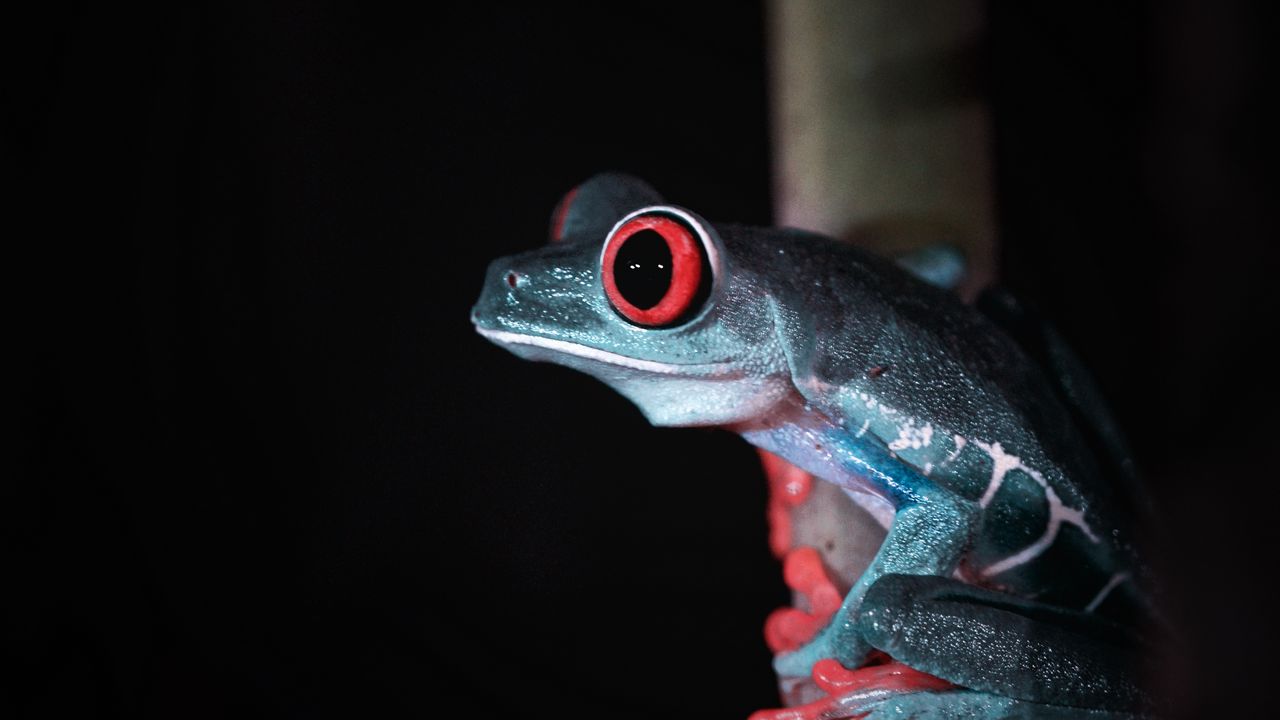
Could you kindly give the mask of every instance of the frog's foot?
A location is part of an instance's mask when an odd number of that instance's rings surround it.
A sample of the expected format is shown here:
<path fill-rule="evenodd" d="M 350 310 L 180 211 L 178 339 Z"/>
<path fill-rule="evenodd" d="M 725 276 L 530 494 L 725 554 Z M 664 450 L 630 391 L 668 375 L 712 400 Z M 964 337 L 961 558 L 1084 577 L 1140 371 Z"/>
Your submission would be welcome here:
<path fill-rule="evenodd" d="M 773 612 L 765 622 L 765 641 L 775 654 L 775 669 L 786 685 L 788 677 L 794 682 L 805 682 L 816 662 L 837 657 L 831 621 L 843 605 L 843 597 L 828 574 L 818 550 L 810 547 L 797 547 L 788 552 L 784 560 L 784 580 L 795 596 L 797 607 L 782 608 Z M 850 666 L 861 666 L 871 648 L 868 644 L 855 650 L 857 658 L 850 662 L 849 654 L 841 655 Z M 845 647 L 844 652 L 849 653 L 852 649 Z"/>
<path fill-rule="evenodd" d="M 949 690 L 956 687 L 949 682 L 894 661 L 870 665 L 854 670 L 848 670 L 830 658 L 814 664 L 813 679 L 816 685 L 827 693 L 827 697 L 796 707 L 758 711 L 751 716 L 751 720 L 831 720 L 862 717 L 889 699 L 908 694 Z"/>
<path fill-rule="evenodd" d="M 830 657 L 812 663 L 812 684 L 792 695 L 796 685 L 810 683 L 809 678 L 791 678 L 791 683 L 784 682 L 784 694 L 790 702 L 801 702 L 819 692 L 826 693 L 823 697 L 790 708 L 761 710 L 751 716 L 751 720 L 830 720 L 861 717 L 889 698 L 909 693 L 941 690 L 954 687 L 951 683 L 892 660 L 887 654 L 872 650 L 858 670 L 849 670 Z M 765 638 L 770 648 L 781 657 L 791 657 L 798 651 L 815 652 L 830 635 L 823 632 L 842 604 L 842 596 L 829 576 L 818 551 L 810 547 L 798 547 L 789 551 L 784 560 L 784 580 L 795 596 L 798 607 L 782 608 L 771 614 L 765 624 Z"/>
<path fill-rule="evenodd" d="M 774 669 L 780 678 L 794 678 L 803 677 L 813 669 L 818 662 L 827 659 L 837 659 L 850 665 L 859 666 L 872 652 L 873 648 L 859 637 L 852 637 L 846 632 L 839 632 L 836 623 L 829 622 L 819 630 L 815 636 L 795 649 L 774 656 Z"/>
<path fill-rule="evenodd" d="M 877 651 L 871 651 L 858 670 L 848 670 L 835 659 L 823 659 L 813 664 L 812 677 L 795 678 L 783 682 L 783 693 L 792 708 L 762 711 L 753 716 L 757 720 L 782 720 L 786 719 L 825 720 L 855 716 L 876 703 L 897 694 L 950 688 L 950 683 L 912 669 Z M 766 642 L 775 653 L 793 653 L 803 647 L 811 646 L 842 604 L 842 595 L 829 575 L 819 552 L 811 547 L 798 547 L 787 552 L 784 561 L 784 580 L 795 596 L 797 607 L 782 608 L 771 614 L 765 625 Z"/>

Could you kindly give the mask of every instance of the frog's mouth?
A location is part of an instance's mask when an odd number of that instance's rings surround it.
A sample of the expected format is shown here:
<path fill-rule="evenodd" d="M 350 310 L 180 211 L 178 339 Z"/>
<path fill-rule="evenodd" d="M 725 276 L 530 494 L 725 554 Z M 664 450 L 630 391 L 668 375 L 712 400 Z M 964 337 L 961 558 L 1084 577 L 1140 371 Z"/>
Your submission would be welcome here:
<path fill-rule="evenodd" d="M 524 359 L 553 362 L 582 372 L 606 383 L 635 404 L 654 426 L 725 426 L 767 413 L 790 388 L 790 381 L 780 376 L 748 371 L 749 365 L 741 361 L 716 358 L 708 362 L 678 362 L 641 358 L 588 345 L 575 340 L 477 325 L 476 329 L 482 336 Z"/>
<path fill-rule="evenodd" d="M 615 368 L 621 368 L 662 375 L 687 376 L 694 375 L 709 378 L 729 378 L 742 375 L 742 371 L 738 363 L 726 361 L 703 363 L 668 363 L 636 358 L 566 340 L 487 328 L 476 325 L 477 332 L 494 343 L 508 347 L 513 346 L 523 346 L 522 356 L 535 360 L 547 360 L 564 364 L 577 364 L 565 362 L 564 356 L 569 356 Z"/>

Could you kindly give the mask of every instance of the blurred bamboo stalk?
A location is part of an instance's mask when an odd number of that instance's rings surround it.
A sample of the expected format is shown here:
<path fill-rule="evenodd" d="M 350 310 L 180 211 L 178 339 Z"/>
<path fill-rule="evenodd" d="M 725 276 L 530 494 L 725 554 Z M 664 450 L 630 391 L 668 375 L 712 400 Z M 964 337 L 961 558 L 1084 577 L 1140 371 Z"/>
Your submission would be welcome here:
<path fill-rule="evenodd" d="M 988 108 L 982 92 L 981 65 L 985 3 L 981 0 L 769 0 L 769 14 L 775 213 L 777 223 L 846 239 L 886 256 L 948 242 L 964 252 L 968 268 L 959 293 L 970 300 L 996 276 L 996 239 Z M 791 548 L 813 547 L 838 588 L 850 588 L 885 535 L 875 519 L 839 492 L 815 493 L 789 511 Z M 794 707 L 826 696 L 808 678 L 779 678 L 783 704 Z"/>
<path fill-rule="evenodd" d="M 969 297 L 995 277 L 996 241 L 989 120 L 981 74 L 985 5 L 984 0 L 769 0 L 769 16 L 776 222 L 848 239 L 882 254 L 893 255 L 923 246 L 949 242 L 966 253 L 969 269 L 961 294 Z"/>

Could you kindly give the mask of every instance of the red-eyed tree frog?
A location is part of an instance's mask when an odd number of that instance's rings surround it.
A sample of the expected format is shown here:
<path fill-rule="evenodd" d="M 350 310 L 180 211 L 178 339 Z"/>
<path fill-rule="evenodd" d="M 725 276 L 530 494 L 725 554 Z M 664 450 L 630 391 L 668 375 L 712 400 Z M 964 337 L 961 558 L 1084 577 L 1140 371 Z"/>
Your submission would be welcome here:
<path fill-rule="evenodd" d="M 471 319 L 482 336 L 526 359 L 552 361 L 594 375 L 631 400 L 656 425 L 723 427 L 841 489 L 887 528 L 886 540 L 825 628 L 805 645 L 775 657 L 775 668 L 783 678 L 852 670 L 853 682 L 825 684 L 832 696 L 812 707 L 777 711 L 770 717 L 1124 717 L 1151 712 L 1154 704 L 1137 680 L 1142 643 L 1130 621 L 1146 612 L 1141 566 L 1129 538 L 1122 493 L 1105 471 L 1111 462 L 1086 435 L 1108 422 L 1064 347 L 1053 338 L 1034 347 L 1014 339 L 1019 314 L 1011 303 L 986 314 L 889 261 L 809 232 L 710 223 L 690 210 L 667 204 L 649 185 L 627 175 L 607 174 L 592 178 L 567 195 L 554 215 L 551 244 L 492 263 Z M 879 653 L 926 680 L 912 682 L 880 666 L 858 670 Z"/>

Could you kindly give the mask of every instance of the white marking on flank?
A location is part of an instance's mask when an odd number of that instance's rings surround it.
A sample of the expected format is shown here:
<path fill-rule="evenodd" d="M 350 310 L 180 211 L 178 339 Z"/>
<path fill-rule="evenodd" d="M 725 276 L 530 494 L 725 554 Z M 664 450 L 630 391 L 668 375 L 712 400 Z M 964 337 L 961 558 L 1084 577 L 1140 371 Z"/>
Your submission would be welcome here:
<path fill-rule="evenodd" d="M 958 434 L 953 435 L 955 446 L 954 450 L 939 464 L 941 465 L 945 465 L 955 460 L 961 453 L 966 445 L 967 441 L 966 438 Z"/>
<path fill-rule="evenodd" d="M 1123 582 L 1129 579 L 1130 575 L 1126 572 L 1120 572 L 1112 576 L 1100 591 L 1096 597 L 1085 607 L 1085 612 L 1092 612 L 1097 609 L 1111 592 L 1112 590 Z"/>
<path fill-rule="evenodd" d="M 1043 478 L 1035 471 L 1025 466 L 1018 457 L 1005 452 L 1000 443 L 989 444 L 979 441 L 975 441 L 975 445 L 987 452 L 993 461 L 992 475 L 987 488 L 980 502 L 981 507 L 986 508 L 1000 488 L 1006 475 L 1010 470 L 1021 469 L 1028 473 L 1043 486 L 1047 486 Z"/>
<path fill-rule="evenodd" d="M 1082 510 L 1066 507 L 1055 491 L 1040 472 L 1024 464 L 1019 457 L 1006 452 L 998 442 L 989 444 L 974 440 L 976 445 L 991 456 L 993 463 L 992 476 L 987 489 L 980 501 L 981 507 L 986 508 L 993 499 L 1008 472 L 1015 470 L 1022 471 L 1042 487 L 1049 505 L 1049 519 L 1047 527 L 1040 538 L 1022 550 L 984 569 L 982 575 L 989 578 L 1030 561 L 1045 551 L 1054 541 L 1063 522 L 1077 526 L 1092 542 L 1101 542 L 1085 521 Z"/>
<path fill-rule="evenodd" d="M 867 431 L 870 423 L 870 419 L 866 419 L 859 430 L 854 437 L 861 438 Z"/>
<path fill-rule="evenodd" d="M 931 423 L 927 423 L 922 427 L 916 427 L 913 421 L 910 420 L 899 426 L 899 436 L 887 446 L 892 451 L 898 451 L 908 449 L 918 449 L 929 446 L 932 440 L 933 430 Z"/>
<path fill-rule="evenodd" d="M 567 341 L 509 332 L 477 328 L 480 334 L 496 342 L 540 347 L 613 365 L 660 374 L 679 375 L 687 375 L 693 372 L 708 372 L 713 375 L 726 375 L 735 374 L 736 370 L 732 363 L 680 364 L 659 362 L 634 358 Z"/>

